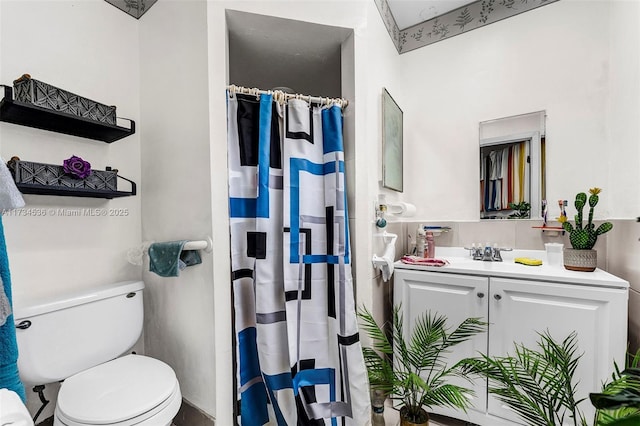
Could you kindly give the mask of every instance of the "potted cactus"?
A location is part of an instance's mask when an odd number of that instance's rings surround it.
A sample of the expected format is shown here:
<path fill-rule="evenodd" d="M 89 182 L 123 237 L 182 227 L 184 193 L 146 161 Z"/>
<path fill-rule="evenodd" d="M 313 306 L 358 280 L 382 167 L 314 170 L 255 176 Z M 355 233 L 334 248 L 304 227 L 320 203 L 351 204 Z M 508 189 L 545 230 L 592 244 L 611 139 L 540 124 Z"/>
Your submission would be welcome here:
<path fill-rule="evenodd" d="M 567 222 L 564 216 L 560 218 L 564 230 L 568 232 L 572 249 L 564 248 L 564 265 L 566 269 L 578 271 L 595 271 L 597 264 L 597 251 L 593 249 L 599 235 L 601 235 L 611 230 L 613 226 L 610 222 L 604 222 L 597 229 L 592 222 L 594 209 L 599 200 L 600 188 L 591 188 L 589 191 L 590 195 L 587 200 L 587 195 L 583 192 L 576 194 L 575 205 L 577 212 L 575 216 L 575 228 L 571 223 Z M 588 200 L 589 210 L 588 223 L 583 226 L 583 209 Z"/>

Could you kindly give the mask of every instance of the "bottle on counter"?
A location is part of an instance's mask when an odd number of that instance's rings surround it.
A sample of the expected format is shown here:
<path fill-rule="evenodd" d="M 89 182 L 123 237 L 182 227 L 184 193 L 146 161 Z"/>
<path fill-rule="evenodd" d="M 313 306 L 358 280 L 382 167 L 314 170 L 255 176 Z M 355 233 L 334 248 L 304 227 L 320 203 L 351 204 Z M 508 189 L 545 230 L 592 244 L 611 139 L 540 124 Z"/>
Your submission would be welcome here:
<path fill-rule="evenodd" d="M 422 224 L 419 224 L 417 229 L 416 232 L 416 256 L 421 257 L 425 257 L 425 251 L 426 237 L 424 228 Z"/>
<path fill-rule="evenodd" d="M 425 257 L 427 258 L 431 258 L 431 259 L 435 258 L 435 245 L 434 236 L 432 232 L 427 232 L 426 235 L 426 242 Z"/>

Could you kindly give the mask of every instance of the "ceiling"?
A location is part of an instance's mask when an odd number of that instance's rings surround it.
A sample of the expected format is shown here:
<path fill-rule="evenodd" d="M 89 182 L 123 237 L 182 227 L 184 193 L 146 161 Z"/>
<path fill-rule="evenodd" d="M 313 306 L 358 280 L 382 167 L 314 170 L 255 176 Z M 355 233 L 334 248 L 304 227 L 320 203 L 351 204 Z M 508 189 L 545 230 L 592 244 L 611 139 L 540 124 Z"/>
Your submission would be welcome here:
<path fill-rule="evenodd" d="M 555 3 L 560 0 L 429 0 L 374 0 L 384 24 L 397 50 L 401 54 L 483 27 L 540 7 Z"/>
<path fill-rule="evenodd" d="M 444 14 L 474 2 L 476 0 L 387 0 L 389 7 L 400 30 L 402 30 Z"/>

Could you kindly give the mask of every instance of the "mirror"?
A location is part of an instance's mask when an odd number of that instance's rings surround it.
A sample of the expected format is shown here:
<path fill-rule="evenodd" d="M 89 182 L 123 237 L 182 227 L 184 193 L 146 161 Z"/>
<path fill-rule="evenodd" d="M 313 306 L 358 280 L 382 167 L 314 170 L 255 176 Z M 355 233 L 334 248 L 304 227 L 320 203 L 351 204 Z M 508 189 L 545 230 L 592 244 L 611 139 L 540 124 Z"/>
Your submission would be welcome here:
<path fill-rule="evenodd" d="M 546 117 L 545 110 L 531 113 L 490 120 L 481 122 L 479 127 L 480 163 L 480 219 L 525 219 L 541 217 L 541 200 L 545 198 L 545 169 Z"/>
<path fill-rule="evenodd" d="M 397 104 L 386 89 L 383 89 L 382 100 L 383 131 L 382 135 L 383 157 L 382 155 L 383 173 L 383 186 L 399 192 L 403 192 L 403 113 Z"/>

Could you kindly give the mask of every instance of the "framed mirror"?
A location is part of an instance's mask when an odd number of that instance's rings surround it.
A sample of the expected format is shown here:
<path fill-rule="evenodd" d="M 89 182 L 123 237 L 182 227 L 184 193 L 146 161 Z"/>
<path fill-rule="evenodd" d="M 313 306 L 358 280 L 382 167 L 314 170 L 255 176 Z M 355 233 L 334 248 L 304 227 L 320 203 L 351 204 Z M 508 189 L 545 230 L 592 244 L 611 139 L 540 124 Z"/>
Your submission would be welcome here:
<path fill-rule="evenodd" d="M 480 122 L 480 219 L 525 219 L 541 217 L 541 200 L 545 198 L 545 171 L 546 117 L 545 110 L 531 113 Z"/>
<path fill-rule="evenodd" d="M 383 177 L 382 182 L 384 187 L 397 191 L 403 192 L 403 113 L 397 104 L 386 89 L 383 89 L 382 100 L 382 157 Z"/>

